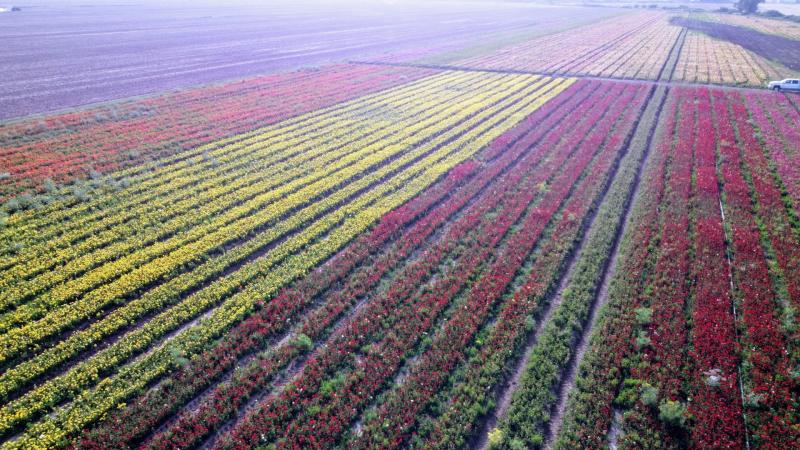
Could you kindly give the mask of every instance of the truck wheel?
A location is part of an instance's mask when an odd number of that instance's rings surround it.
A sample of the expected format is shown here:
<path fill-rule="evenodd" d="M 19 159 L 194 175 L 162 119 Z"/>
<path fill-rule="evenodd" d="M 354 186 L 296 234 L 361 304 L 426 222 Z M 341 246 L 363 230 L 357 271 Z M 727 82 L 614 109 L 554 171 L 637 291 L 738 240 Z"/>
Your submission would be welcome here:
<path fill-rule="evenodd" d="M 779 92 L 781 91 L 781 87 L 780 86 L 776 86 L 772 89 L 775 91 Z"/>

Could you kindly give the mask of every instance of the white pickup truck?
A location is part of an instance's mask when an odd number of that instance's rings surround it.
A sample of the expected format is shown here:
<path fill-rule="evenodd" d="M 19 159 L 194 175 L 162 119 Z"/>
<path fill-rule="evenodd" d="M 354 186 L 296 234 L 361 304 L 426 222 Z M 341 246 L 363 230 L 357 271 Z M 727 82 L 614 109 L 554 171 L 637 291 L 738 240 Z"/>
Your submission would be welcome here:
<path fill-rule="evenodd" d="M 768 88 L 777 91 L 787 90 L 788 91 L 800 91 L 800 80 L 796 79 L 787 79 L 780 81 L 773 81 L 768 83 Z"/>

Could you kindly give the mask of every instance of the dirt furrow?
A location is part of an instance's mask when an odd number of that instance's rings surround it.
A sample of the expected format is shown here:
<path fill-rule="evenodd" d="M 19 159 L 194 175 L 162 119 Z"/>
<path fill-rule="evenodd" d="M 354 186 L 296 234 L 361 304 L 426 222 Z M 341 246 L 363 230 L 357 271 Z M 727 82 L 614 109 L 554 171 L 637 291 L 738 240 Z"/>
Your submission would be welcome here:
<path fill-rule="evenodd" d="M 551 450 L 554 441 L 560 430 L 570 393 L 574 387 L 578 369 L 587 349 L 593 331 L 599 317 L 599 313 L 608 300 L 608 287 L 615 274 L 619 259 L 619 246 L 622 236 L 627 233 L 631 218 L 633 201 L 639 190 L 642 172 L 647 162 L 655 133 L 667 94 L 666 88 L 651 97 L 643 115 L 647 116 L 647 109 L 655 108 L 654 117 L 650 120 L 644 120 L 639 123 L 634 136 L 645 136 L 645 143 L 644 154 L 638 166 L 632 187 L 625 202 L 619 229 L 616 234 L 612 248 L 612 256 L 603 271 L 601 277 L 600 287 L 590 311 L 588 323 L 585 327 L 573 356 L 570 361 L 565 375 L 562 379 L 558 391 L 558 400 L 552 413 L 545 439 L 544 449 Z"/>

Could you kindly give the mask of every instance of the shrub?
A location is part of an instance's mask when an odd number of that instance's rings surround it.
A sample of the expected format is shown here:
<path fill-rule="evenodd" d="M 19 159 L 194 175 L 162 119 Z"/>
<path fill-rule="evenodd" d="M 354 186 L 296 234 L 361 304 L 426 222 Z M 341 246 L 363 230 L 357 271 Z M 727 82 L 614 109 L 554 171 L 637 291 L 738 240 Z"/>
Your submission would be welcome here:
<path fill-rule="evenodd" d="M 495 448 L 499 447 L 502 443 L 504 439 L 504 435 L 503 431 L 499 428 L 495 427 L 488 434 L 488 441 L 490 448 Z"/>
<path fill-rule="evenodd" d="M 641 326 L 650 324 L 652 320 L 652 308 L 642 307 L 635 310 L 636 322 L 638 324 Z"/>
<path fill-rule="evenodd" d="M 657 405 L 658 401 L 658 389 L 654 387 L 648 383 L 644 382 L 640 388 L 640 398 L 643 404 L 647 406 L 653 407 Z"/>
<path fill-rule="evenodd" d="M 668 400 L 661 403 L 659 407 L 659 419 L 667 425 L 682 428 L 685 426 L 686 418 L 686 406 L 678 401 Z"/>
<path fill-rule="evenodd" d="M 313 346 L 313 342 L 310 337 L 302 333 L 293 338 L 292 344 L 299 349 L 306 351 L 310 350 Z"/>

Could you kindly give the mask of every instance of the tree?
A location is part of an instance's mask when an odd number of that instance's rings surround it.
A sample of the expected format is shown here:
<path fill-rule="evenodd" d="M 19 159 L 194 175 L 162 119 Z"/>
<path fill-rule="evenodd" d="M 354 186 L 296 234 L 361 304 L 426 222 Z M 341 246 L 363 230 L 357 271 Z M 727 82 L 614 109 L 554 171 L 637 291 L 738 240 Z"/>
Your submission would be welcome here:
<path fill-rule="evenodd" d="M 758 4 L 763 2 L 765 0 L 737 0 L 736 7 L 741 13 L 746 14 L 751 14 L 756 12 L 758 8 Z"/>

